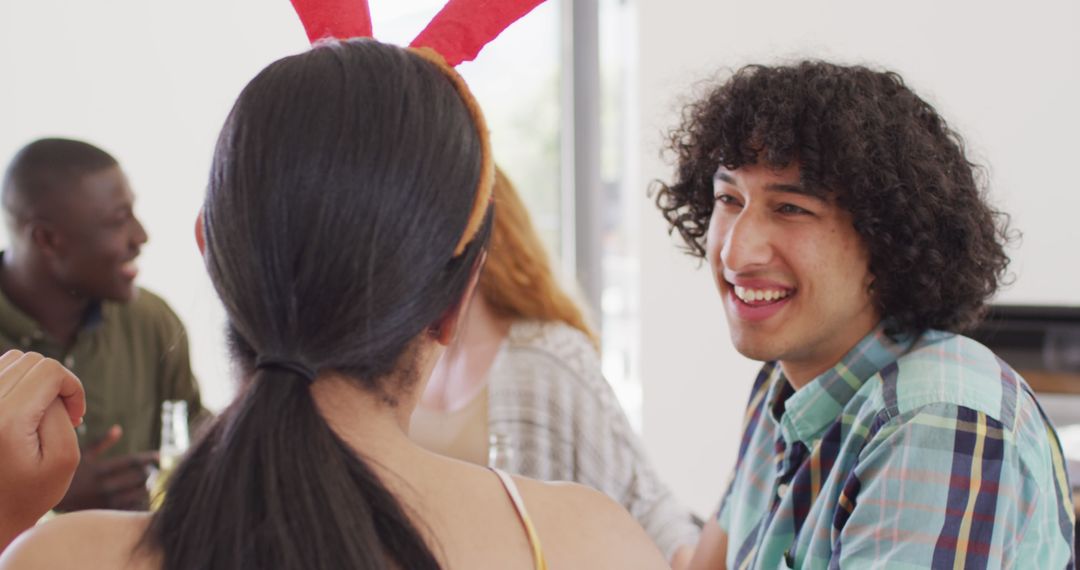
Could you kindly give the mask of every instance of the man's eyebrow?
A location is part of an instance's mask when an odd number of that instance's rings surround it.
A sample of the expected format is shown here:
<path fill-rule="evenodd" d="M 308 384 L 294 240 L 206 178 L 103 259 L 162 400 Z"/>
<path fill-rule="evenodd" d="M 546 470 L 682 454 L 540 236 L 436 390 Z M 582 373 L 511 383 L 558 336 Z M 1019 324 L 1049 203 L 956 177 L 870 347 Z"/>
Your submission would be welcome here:
<path fill-rule="evenodd" d="M 765 190 L 772 192 L 797 194 L 820 200 L 827 200 L 827 192 L 823 189 L 816 187 L 809 188 L 803 184 L 773 183 L 766 185 Z M 720 182 L 734 186 L 738 186 L 734 179 L 728 172 L 722 171 L 718 171 L 713 175 L 714 182 Z"/>
<path fill-rule="evenodd" d="M 815 187 L 809 187 L 799 184 L 773 183 L 766 185 L 765 189 L 771 192 L 796 194 L 805 196 L 819 200 L 826 200 L 827 196 L 826 192 L 822 189 Z"/>
<path fill-rule="evenodd" d="M 717 171 L 713 176 L 714 181 L 719 181 L 734 186 L 736 185 L 734 179 L 731 175 L 726 172 L 722 171 Z"/>

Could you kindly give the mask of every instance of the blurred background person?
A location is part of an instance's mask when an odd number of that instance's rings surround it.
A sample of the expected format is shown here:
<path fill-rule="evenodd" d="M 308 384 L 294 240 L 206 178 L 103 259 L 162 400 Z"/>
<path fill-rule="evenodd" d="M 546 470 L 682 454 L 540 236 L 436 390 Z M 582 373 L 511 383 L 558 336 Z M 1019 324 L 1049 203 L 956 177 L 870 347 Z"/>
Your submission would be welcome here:
<path fill-rule="evenodd" d="M 135 285 L 138 269 L 135 260 L 149 237 L 134 213 L 134 193 L 116 159 L 98 147 L 78 140 L 47 138 L 30 143 L 15 154 L 3 178 L 2 201 L 11 248 L 0 253 L 0 350 L 34 351 L 63 363 L 84 382 L 88 409 L 80 436 L 82 460 L 59 510 L 99 508 L 136 509 L 147 507 L 146 478 L 159 444 L 162 401 L 185 400 L 193 422 L 203 415 L 197 382 L 191 370 L 185 328 L 163 299 Z"/>
<path fill-rule="evenodd" d="M 581 309 L 559 285 L 525 206 L 507 176 L 497 168 L 493 197 L 495 214 L 490 250 L 479 280 L 478 293 L 469 304 L 459 334 L 435 367 L 430 381 L 411 420 L 410 435 L 423 446 L 444 455 L 482 465 L 491 464 L 536 479 L 574 481 L 602 491 L 632 513 L 669 560 L 689 555 L 699 531 L 688 509 L 679 503 L 654 471 L 614 393 L 601 372 L 597 335 L 588 325 Z"/>

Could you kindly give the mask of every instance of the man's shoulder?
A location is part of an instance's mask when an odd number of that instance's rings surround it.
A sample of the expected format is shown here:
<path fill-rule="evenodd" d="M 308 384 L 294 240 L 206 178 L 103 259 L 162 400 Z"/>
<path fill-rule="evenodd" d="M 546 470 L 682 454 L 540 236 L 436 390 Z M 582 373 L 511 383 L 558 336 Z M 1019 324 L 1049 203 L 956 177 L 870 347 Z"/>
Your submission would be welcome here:
<path fill-rule="evenodd" d="M 1041 409 L 1033 392 L 1021 375 L 989 348 L 966 336 L 930 330 L 906 353 L 878 373 L 880 381 L 873 386 L 879 419 L 884 423 L 920 425 L 934 431 L 946 428 L 961 433 L 984 432 L 998 438 L 1005 447 L 1012 450 L 1034 479 L 1052 484 L 1058 466 L 1053 458 L 1058 444 L 1052 427 Z"/>
<path fill-rule="evenodd" d="M 982 375 L 999 373 L 1003 362 L 988 347 L 969 337 L 959 334 L 935 330 L 927 330 L 915 341 L 907 352 L 896 360 L 906 366 L 918 366 L 955 372 L 961 370 Z"/>
<path fill-rule="evenodd" d="M 107 334 L 116 335 L 148 350 L 169 350 L 187 337 L 187 332 L 182 322 L 169 305 L 158 295 L 146 289 L 138 288 L 135 297 L 126 303 L 108 302 L 102 308 L 104 326 Z"/>
<path fill-rule="evenodd" d="M 142 287 L 138 287 L 136 296 L 126 305 L 133 311 L 141 313 L 156 315 L 175 315 L 172 309 L 162 297 L 151 291 Z"/>
<path fill-rule="evenodd" d="M 991 350 L 973 339 L 962 335 L 932 330 L 923 334 L 909 350 L 879 372 L 880 382 L 871 387 L 879 393 L 881 405 L 893 416 L 908 415 L 928 406 L 949 406 L 969 409 L 983 414 L 1003 424 L 1008 429 L 1014 429 L 1017 416 L 1038 416 L 1035 403 L 1023 378 Z"/>
<path fill-rule="evenodd" d="M 135 295 L 130 302 L 122 303 L 109 302 L 108 309 L 114 316 L 146 325 L 159 324 L 164 324 L 168 326 L 178 326 L 180 322 L 178 316 L 164 299 L 155 293 L 139 286 Z"/>

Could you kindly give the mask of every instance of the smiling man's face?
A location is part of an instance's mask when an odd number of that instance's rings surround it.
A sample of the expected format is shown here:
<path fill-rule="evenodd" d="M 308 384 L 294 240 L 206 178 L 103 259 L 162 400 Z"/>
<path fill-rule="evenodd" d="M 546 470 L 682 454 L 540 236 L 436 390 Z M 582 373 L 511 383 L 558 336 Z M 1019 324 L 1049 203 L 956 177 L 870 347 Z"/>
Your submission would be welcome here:
<path fill-rule="evenodd" d="M 53 275 L 74 294 L 91 299 L 103 299 L 124 302 L 131 300 L 136 292 L 134 282 L 138 271 L 135 261 L 147 239 L 147 234 L 133 212 L 134 196 L 125 176 L 118 166 L 104 169 L 81 177 L 76 188 L 55 200 L 49 215 L 52 226 L 59 237 L 50 262 Z"/>
<path fill-rule="evenodd" d="M 838 206 L 830 193 L 811 192 L 802 187 L 797 163 L 778 170 L 761 164 L 730 170 L 720 167 L 714 181 L 715 202 L 707 237 L 706 253 L 724 305 L 732 340 L 739 353 L 759 361 L 780 360 L 788 379 L 798 387 L 834 365 L 881 320 L 870 294 L 869 254 L 852 225 L 850 214 Z"/>

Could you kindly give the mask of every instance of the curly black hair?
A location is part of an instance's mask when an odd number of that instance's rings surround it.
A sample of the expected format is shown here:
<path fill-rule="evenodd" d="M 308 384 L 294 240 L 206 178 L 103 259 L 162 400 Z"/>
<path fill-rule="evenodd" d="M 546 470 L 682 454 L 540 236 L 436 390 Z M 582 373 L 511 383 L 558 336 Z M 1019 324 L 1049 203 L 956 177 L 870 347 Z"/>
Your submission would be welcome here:
<path fill-rule="evenodd" d="M 681 125 L 670 133 L 669 142 L 676 159 L 676 180 L 669 184 L 659 182 L 656 203 L 672 230 L 678 230 L 692 256 L 705 257 L 704 242 L 714 205 L 713 178 L 720 164 L 731 170 L 760 161 L 776 168 L 798 163 L 802 185 L 830 193 L 852 216 L 855 229 L 868 248 L 876 306 L 889 322 L 889 334 L 916 333 L 932 328 L 960 332 L 975 326 L 986 311 L 986 303 L 1005 278 L 1009 260 L 1004 248 L 1011 238 L 1008 216 L 988 204 L 980 168 L 967 159 L 963 140 L 928 103 L 912 92 L 897 73 L 805 60 L 788 66 L 744 66 L 703 98 L 685 107 Z"/>

